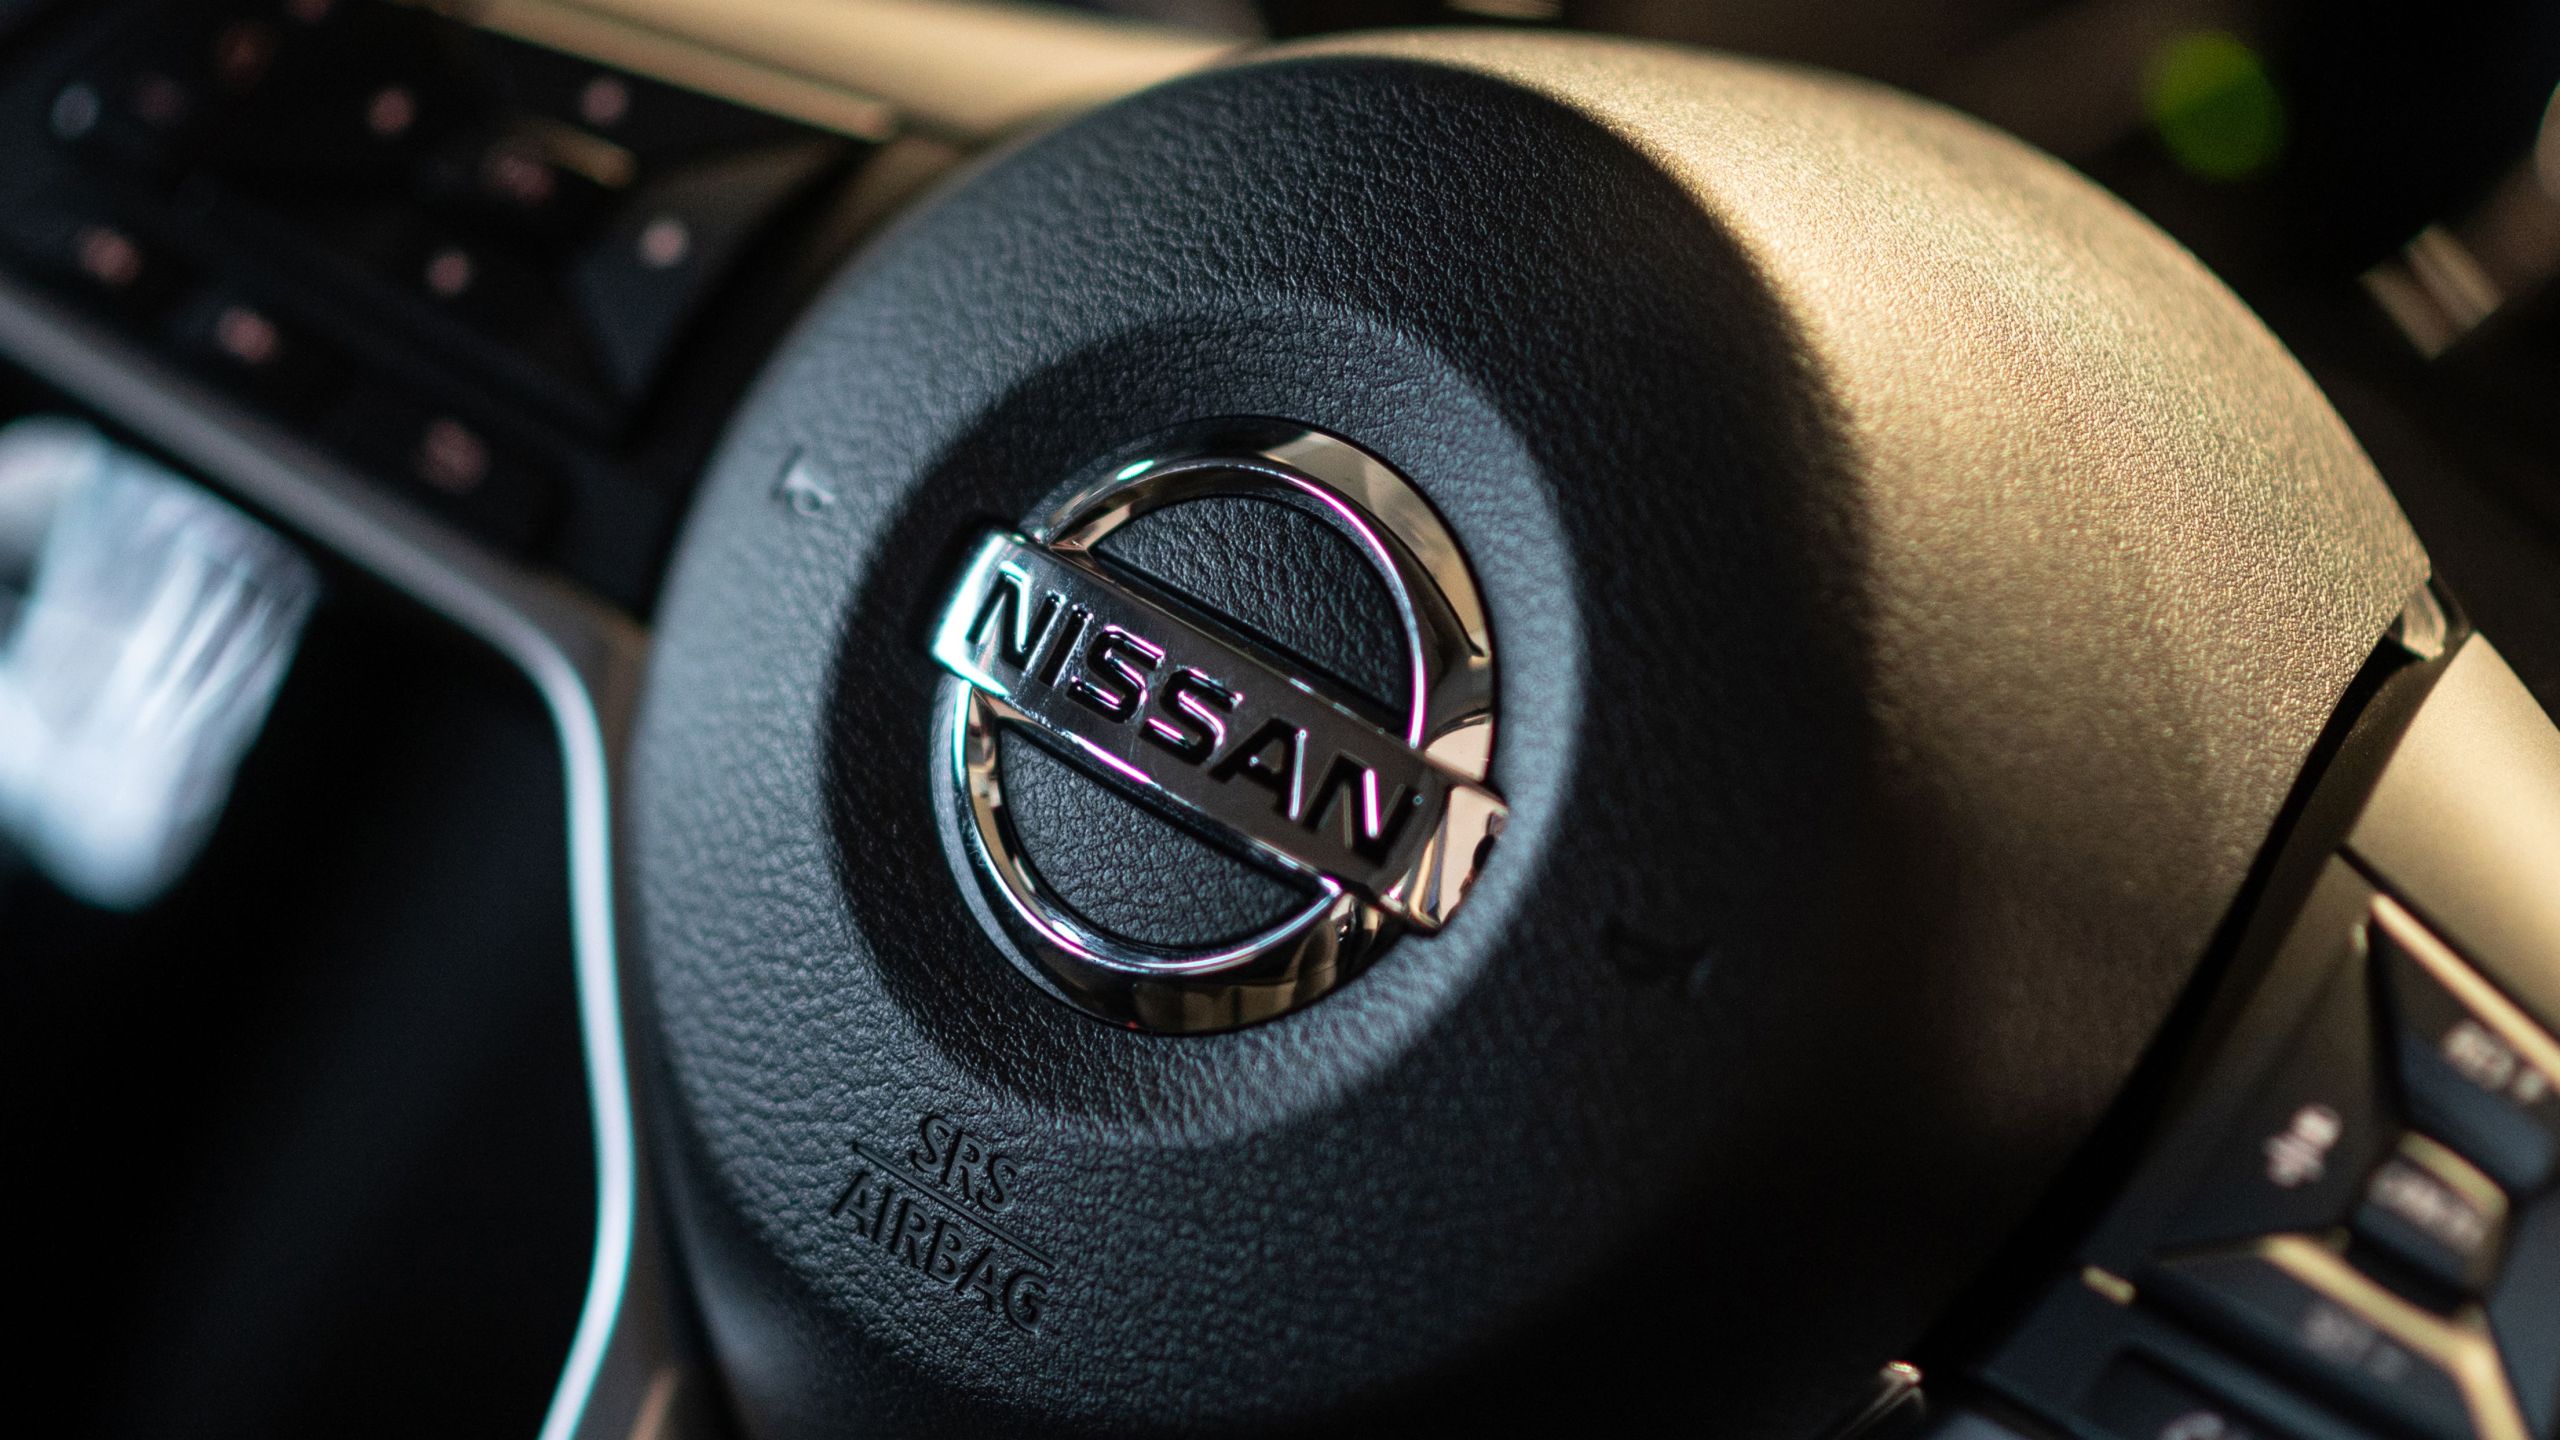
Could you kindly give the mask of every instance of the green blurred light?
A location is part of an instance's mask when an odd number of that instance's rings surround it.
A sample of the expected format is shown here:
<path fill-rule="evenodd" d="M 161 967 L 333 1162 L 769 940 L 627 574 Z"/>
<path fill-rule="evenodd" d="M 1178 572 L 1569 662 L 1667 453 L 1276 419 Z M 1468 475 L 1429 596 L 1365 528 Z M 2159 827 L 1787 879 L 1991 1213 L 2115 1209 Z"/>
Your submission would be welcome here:
<path fill-rule="evenodd" d="M 2171 155 L 2185 170 L 2205 178 L 2226 181 L 2243 179 L 2267 169 L 2281 153 L 2287 132 L 2284 103 L 2258 54 L 2240 38 L 2226 32 L 2206 30 L 2179 34 L 2151 57 L 2144 80 L 2144 109 Z"/>

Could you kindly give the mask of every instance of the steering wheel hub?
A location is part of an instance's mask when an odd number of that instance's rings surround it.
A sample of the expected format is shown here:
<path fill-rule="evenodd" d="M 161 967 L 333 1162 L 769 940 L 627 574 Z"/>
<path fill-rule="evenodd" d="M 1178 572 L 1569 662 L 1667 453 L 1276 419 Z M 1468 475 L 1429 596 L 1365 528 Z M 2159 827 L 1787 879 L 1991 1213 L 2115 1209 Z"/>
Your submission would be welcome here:
<path fill-rule="evenodd" d="M 755 1433 L 1070 1433 L 1464 1423 L 1585 1426 L 1596 1395 L 1633 1423 L 1806 1434 L 1949 1309 L 2038 1203 L 2116 1094 L 2225 921 L 2315 739 L 2426 564 L 2370 466 L 2283 350 L 2189 256 L 2064 168 L 1949 113 L 1868 86 L 1630 44 L 1447 33 L 1363 39 L 1207 72 L 1089 115 L 1005 154 L 907 219 L 847 270 L 772 364 L 707 479 L 664 597 L 630 791 L 638 932 L 683 1246 L 730 1392 Z"/>

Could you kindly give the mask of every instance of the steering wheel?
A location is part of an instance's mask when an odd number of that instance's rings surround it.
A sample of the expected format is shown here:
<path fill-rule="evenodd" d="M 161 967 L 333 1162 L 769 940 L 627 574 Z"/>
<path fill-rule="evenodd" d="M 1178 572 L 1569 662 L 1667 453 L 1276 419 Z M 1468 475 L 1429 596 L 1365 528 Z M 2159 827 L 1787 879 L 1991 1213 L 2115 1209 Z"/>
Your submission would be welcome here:
<path fill-rule="evenodd" d="M 2458 633 L 2387 490 L 2305 374 L 2208 272 L 2132 212 L 2047 157 L 1941 109 L 1862 83 L 1698 54 L 1550 35 L 1365 36 L 1264 53 L 1150 90 L 1022 142 L 931 197 L 843 272 L 769 367 L 715 462 L 680 547 L 641 709 L 629 802 L 630 923 L 645 965 L 650 1114 L 708 1344 L 749 1432 L 766 1435 L 1686 1426 L 1753 1435 L 1815 1435 L 1959 1302 L 2016 1279 L 2038 1211 L 2128 1164 L 2093 1141 L 2185 996 L 2191 1009 L 2272 899 L 2267 883 L 2298 820 L 2384 676 L 2441 670 Z M 2411 903 L 2532 910 L 2547 991 L 2552 888 Z M 2418 850 L 2481 848 L 2441 824 Z"/>
<path fill-rule="evenodd" d="M 1781 1440 L 1879 1440 L 1926 1419 L 1942 1440 L 2560 1440 L 2560 732 L 2461 609 L 2354 436 L 2288 352 L 2194 256 L 2065 165 L 1960 114 L 1870 83 L 1698 51 L 1521 29 L 1368 34 L 1225 54 L 1013 10 L 881 0 L 858 8 L 511 0 L 484 9 L 537 116 L 451 179 L 550 224 L 555 199 L 602 208 L 572 306 L 616 359 L 609 389 L 534 397 L 623 447 L 585 470 L 559 574 L 500 554 L 544 523 L 503 493 L 515 452 L 365 374 L 376 408 L 309 442 L 95 323 L 0 278 L 0 354 L 492 642 L 535 678 L 564 738 L 578 975 L 603 1200 L 594 1278 L 545 1437 L 1701 1432 Z M 304 136 L 289 107 L 212 157 L 265 184 L 359 186 L 370 157 L 488 87 L 411 78 L 415 56 L 481 54 L 472 24 L 399 7 L 365 48 L 294 60 L 344 132 Z M 866 167 L 810 230 L 869 236 L 798 316 L 732 413 L 657 590 L 655 519 L 711 432 L 667 396 L 719 390 L 773 312 L 705 315 L 721 267 L 797 266 L 825 247 L 746 242 L 858 149 Z M 187 166 L 107 88 L 45 80 L 43 165 Z M 469 249 L 445 245 L 408 282 L 458 356 L 466 321 L 512 334 Z M 133 281 L 153 233 L 87 226 L 88 280 Z M 330 458 L 370 446 L 411 470 L 447 528 Z M 212 343 L 253 369 L 285 334 L 252 309 Z M 574 32 L 615 72 L 565 69 L 547 46 Z M 676 338 L 729 321 L 728 342 L 676 364 Z M 253 90 L 270 54 L 220 47 Z M 696 165 L 692 125 L 738 152 Z"/>

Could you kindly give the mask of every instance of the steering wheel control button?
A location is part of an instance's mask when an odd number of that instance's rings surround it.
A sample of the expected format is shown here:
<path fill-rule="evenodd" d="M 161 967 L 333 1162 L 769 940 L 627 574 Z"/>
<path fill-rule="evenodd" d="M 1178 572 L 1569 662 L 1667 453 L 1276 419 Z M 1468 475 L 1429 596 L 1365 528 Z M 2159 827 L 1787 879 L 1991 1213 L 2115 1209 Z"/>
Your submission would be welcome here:
<path fill-rule="evenodd" d="M 2234 1130 L 2222 1140 L 2197 1189 L 2163 1239 L 2163 1249 L 2241 1241 L 2281 1232 L 2315 1232 L 2343 1223 L 2359 1203 L 2368 1175 L 2387 1147 L 2394 1124 L 2386 1115 L 2375 1066 L 2369 997 L 2354 966 L 2340 968 Z"/>
<path fill-rule="evenodd" d="M 83 207 L 56 213 L 30 212 L 0 216 L 0 240 L 81 296 L 121 319 L 144 322 L 163 310 L 185 286 L 184 266 L 130 226 Z"/>
<path fill-rule="evenodd" d="M 654 383 L 688 324 L 776 216 L 840 164 L 848 147 L 831 139 L 802 139 L 670 170 L 639 185 L 565 269 L 565 289 L 585 328 L 594 360 L 618 393 L 636 397 Z"/>
<path fill-rule="evenodd" d="M 2475 1307 L 2450 1320 L 2401 1298 L 2315 1239 L 2290 1235 L 2270 1237 L 2244 1249 L 2186 1257 L 2163 1265 L 2155 1286 L 2172 1305 L 2357 1407 L 2433 1440 L 2527 1440 L 2528 1434 L 2485 1320 Z"/>
<path fill-rule="evenodd" d="M 493 547 L 514 552 L 530 548 L 551 525 L 557 497 L 553 486 L 535 461 L 492 439 L 477 425 L 385 386 L 361 383 L 354 387 L 323 423 L 323 430 L 343 450 L 399 484 L 401 492 L 432 507 Z"/>
<path fill-rule="evenodd" d="M 2376 901 L 2372 930 L 2378 975 L 2392 1026 L 2397 1065 L 2413 1124 L 2442 1140 L 2517 1194 L 2537 1192 L 2550 1182 L 2560 1158 L 2560 1044 L 2400 905 L 2386 897 Z"/>
<path fill-rule="evenodd" d="M 556 125 L 584 132 L 619 146 L 646 163 L 744 150 L 805 135 L 807 131 L 774 116 L 494 33 L 474 37 L 492 82 L 509 105 Z"/>
<path fill-rule="evenodd" d="M 472 221 L 490 223 L 523 240 L 537 253 L 548 255 L 593 230 L 617 189 L 630 183 L 634 166 L 627 152 L 575 132 L 518 123 L 491 135 L 474 135 L 444 149 L 422 169 L 421 188 L 433 202 Z"/>
<path fill-rule="evenodd" d="M 343 361 L 321 349 L 297 327 L 277 316 L 273 310 L 224 287 L 208 287 L 180 308 L 170 330 L 179 352 L 207 373 L 250 391 L 281 412 L 294 415 L 306 414 L 342 375 Z"/>
<path fill-rule="evenodd" d="M 2552 1194 L 2524 1213 L 2517 1221 L 2504 1271 L 2487 1306 L 2490 1326 L 2509 1368 L 2512 1384 L 2530 1430 L 2540 1440 L 2551 1440 L 2560 1433 L 2560 1193 Z"/>
<path fill-rule="evenodd" d="M 1454 540 L 1420 496 L 1381 461 L 1328 434 L 1247 423 L 1192 429 L 1060 497 L 1027 533 L 1000 531 L 980 539 L 949 596 L 931 649 L 953 678 L 947 700 L 951 803 L 966 855 L 1009 943 L 1048 988 L 1100 1016 L 1161 1031 L 1217 1030 L 1269 1017 L 1321 995 L 1360 969 L 1396 931 L 1436 932 L 1452 917 L 1508 812 L 1485 782 L 1491 739 L 1492 649 L 1482 605 Z M 1328 528 L 1369 568 L 1402 640 L 1385 715 L 1375 698 L 1255 635 L 1245 617 L 1214 615 L 1112 558 L 1112 537 L 1153 517 L 1240 501 Z M 1031 757 L 1006 753 L 1008 736 L 1028 737 L 1052 756 L 1291 885 L 1306 898 L 1249 934 L 1194 946 L 1141 942 L 1082 911 L 1044 869 L 1010 798 Z M 1321 577 L 1270 576 L 1266 584 L 1323 583 Z"/>
<path fill-rule="evenodd" d="M 2494 1275 L 2507 1211 L 2507 1198 L 2497 1185 L 2461 1157 L 2421 1135 L 2404 1135 L 2397 1154 L 2383 1162 L 2368 1182 L 2354 1222 L 2355 1236 L 2450 1295 L 2471 1296 L 2484 1292 Z"/>
<path fill-rule="evenodd" d="M 2112 1360 L 2093 1388 L 2084 1407 L 2084 1414 L 2101 1429 L 2124 1440 L 2283 1440 L 2284 1432 L 2268 1427 L 2177 1377 L 2149 1358 L 2128 1353 Z"/>

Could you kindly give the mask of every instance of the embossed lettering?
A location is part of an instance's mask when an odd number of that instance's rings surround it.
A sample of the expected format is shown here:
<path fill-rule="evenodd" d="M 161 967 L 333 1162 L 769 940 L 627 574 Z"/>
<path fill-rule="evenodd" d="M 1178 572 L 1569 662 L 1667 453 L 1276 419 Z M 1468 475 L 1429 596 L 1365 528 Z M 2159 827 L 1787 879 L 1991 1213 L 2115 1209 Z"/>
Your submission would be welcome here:
<path fill-rule="evenodd" d="M 920 1118 L 914 1143 L 903 1153 L 903 1168 L 887 1167 L 868 1149 L 855 1143 L 849 1178 L 829 1211 L 848 1220 L 855 1234 L 887 1258 L 926 1277 L 1020 1331 L 1035 1332 L 1045 1312 L 1054 1269 L 1048 1258 L 993 1215 L 1012 1199 L 1019 1176 L 1013 1164 L 981 1138 L 939 1114 Z"/>
<path fill-rule="evenodd" d="M 1266 721 L 1228 753 L 1210 772 L 1212 779 L 1228 781 L 1240 778 L 1275 795 L 1277 812 L 1295 821 L 1302 812 L 1299 777 L 1306 732 L 1276 716 Z"/>
<path fill-rule="evenodd" d="M 965 1228 L 937 1218 L 932 1242 L 927 1252 L 926 1272 L 936 1279 L 949 1281 L 959 1274 L 961 1263 L 960 1256 L 972 1238 L 965 1233 Z"/>
<path fill-rule="evenodd" d="M 1036 1329 L 1047 1298 L 1047 1287 L 1045 1278 L 1031 1271 L 1018 1271 L 1007 1280 L 1003 1292 L 1003 1311 L 1007 1319 L 1026 1331 Z"/>
<path fill-rule="evenodd" d="M 907 1165 L 956 1199 L 990 1212 L 1003 1209 L 1015 1172 L 1013 1163 L 977 1136 L 940 1115 L 932 1113 L 919 1120 L 918 1143 L 907 1150 Z"/>
<path fill-rule="evenodd" d="M 1149 690 L 1147 675 L 1161 663 L 1165 652 L 1117 625 L 1104 625 L 1084 651 L 1082 671 L 1066 684 L 1069 696 L 1116 723 L 1130 719 L 1145 701 Z"/>
<path fill-rule="evenodd" d="M 1149 716 L 1143 729 L 1148 739 L 1182 760 L 1195 765 L 1204 761 L 1226 738 L 1225 717 L 1233 713 L 1240 698 L 1197 669 L 1185 668 L 1174 671 L 1157 699 L 1162 716 Z"/>
<path fill-rule="evenodd" d="M 983 644 L 991 627 L 996 630 L 998 655 L 1015 670 L 1028 669 L 1033 657 L 1049 637 L 1064 601 L 1054 590 L 1043 596 L 1035 612 L 1029 600 L 1030 580 L 1019 569 L 1009 566 L 1000 569 L 967 633 L 971 644 Z"/>
<path fill-rule="evenodd" d="M 956 1125 L 938 1114 L 928 1114 L 920 1120 L 918 1128 L 919 1143 L 908 1152 L 908 1163 L 923 1173 L 939 1175 L 947 1165 L 946 1149 L 961 1132 Z"/>
<path fill-rule="evenodd" d="M 996 1250 L 991 1246 L 980 1251 L 968 1264 L 955 1289 L 974 1294 L 989 1314 L 1003 1314 L 1004 1277 L 998 1267 Z"/>
<path fill-rule="evenodd" d="M 966 781 L 971 817 L 1003 849 L 994 771 L 1003 761 L 978 746 L 999 725 L 1044 735 L 1053 754 L 1106 781 L 1134 788 L 1150 806 L 1200 821 L 1211 838 L 1250 846 L 1259 859 L 1331 882 L 1417 930 L 1435 930 L 1459 900 L 1505 814 L 1501 799 L 1468 773 L 1465 746 L 1438 756 L 1368 715 L 1362 706 L 1329 698 L 1319 678 L 1293 674 L 1285 662 L 1141 585 L 1125 584 L 1074 548 L 998 531 L 982 540 L 934 635 L 934 658 L 977 694 L 950 713 L 967 743 L 951 753 Z M 961 1182 L 979 1203 L 986 1169 L 973 1164 L 959 1181 L 939 1140 L 927 1146 L 942 1189 Z M 1014 887 L 1014 869 L 981 855 L 981 876 Z M 1050 902 L 1016 892 L 1014 901 L 1038 909 Z"/>
<path fill-rule="evenodd" d="M 1316 788 L 1304 822 L 1310 832 L 1328 834 L 1328 820 L 1339 810 L 1339 819 L 1333 822 L 1329 836 L 1373 864 L 1385 864 L 1401 834 L 1421 805 L 1421 796 L 1409 787 L 1400 787 L 1392 800 L 1381 802 L 1378 772 L 1346 753 L 1336 755 Z"/>
<path fill-rule="evenodd" d="M 1068 608 L 1057 642 L 1050 647 L 1033 676 L 1044 686 L 1055 687 L 1069 658 L 1079 647 L 1092 619 L 1091 611 L 1080 604 Z"/>
<path fill-rule="evenodd" d="M 890 1242 L 893 1253 L 919 1268 L 924 1268 L 925 1259 L 919 1243 L 929 1231 L 936 1219 L 917 1204 L 912 1194 L 900 1196 L 894 1234 Z"/>
<path fill-rule="evenodd" d="M 857 1150 L 858 1161 L 846 1186 L 831 1209 L 831 1213 L 844 1214 L 850 1206 L 854 1215 L 857 1231 L 870 1238 L 870 1212 L 879 1199 L 879 1189 L 875 1182 L 872 1168 Z"/>

